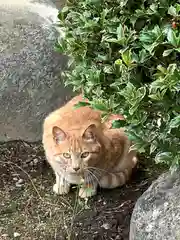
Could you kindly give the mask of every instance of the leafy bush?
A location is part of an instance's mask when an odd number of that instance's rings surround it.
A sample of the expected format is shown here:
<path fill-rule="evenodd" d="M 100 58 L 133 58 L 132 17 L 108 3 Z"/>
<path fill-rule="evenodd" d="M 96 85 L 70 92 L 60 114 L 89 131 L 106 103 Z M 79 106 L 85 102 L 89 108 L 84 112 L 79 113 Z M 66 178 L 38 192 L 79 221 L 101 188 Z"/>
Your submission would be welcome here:
<path fill-rule="evenodd" d="M 111 113 L 122 113 L 125 117 L 126 121 L 115 121 L 112 126 L 117 127 L 125 126 L 129 137 L 135 142 L 133 147 L 146 154 L 155 157 L 155 162 L 162 162 L 168 164 L 173 171 L 179 166 L 180 159 L 180 81 L 180 4 L 172 0 L 149 0 L 145 1 L 125 0 L 69 0 L 66 5 L 59 14 L 59 23 L 60 27 L 64 33 L 64 36 L 59 38 L 56 48 L 59 52 L 63 53 L 69 56 L 69 68 L 65 73 L 65 84 L 73 86 L 74 91 L 79 91 L 83 89 L 85 95 L 90 101 L 92 107 L 103 111 L 105 116 Z"/>

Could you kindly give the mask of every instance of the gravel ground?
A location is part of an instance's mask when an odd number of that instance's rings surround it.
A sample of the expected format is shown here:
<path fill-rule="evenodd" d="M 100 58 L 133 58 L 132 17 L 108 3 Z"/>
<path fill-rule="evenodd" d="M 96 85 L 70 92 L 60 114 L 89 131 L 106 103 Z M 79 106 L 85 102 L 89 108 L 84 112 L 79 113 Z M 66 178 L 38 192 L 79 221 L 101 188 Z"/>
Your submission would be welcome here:
<path fill-rule="evenodd" d="M 44 153 L 41 144 L 33 144 L 18 141 L 0 144 L 0 174 L 1 178 L 0 185 L 0 240 L 18 239 L 29 240 L 29 239 L 36 240 L 66 240 L 64 239 L 73 240 L 98 240 L 105 239 L 128 240 L 129 228 L 129 224 L 132 210 L 137 199 L 147 188 L 152 181 L 152 177 L 147 177 L 146 173 L 138 169 L 134 174 L 130 183 L 123 187 L 112 190 L 99 190 L 98 195 L 86 202 L 78 199 L 75 188 L 72 188 L 71 193 L 64 197 L 54 195 L 52 191 L 52 187 L 55 180 L 54 175 L 48 164 L 46 163 Z"/>

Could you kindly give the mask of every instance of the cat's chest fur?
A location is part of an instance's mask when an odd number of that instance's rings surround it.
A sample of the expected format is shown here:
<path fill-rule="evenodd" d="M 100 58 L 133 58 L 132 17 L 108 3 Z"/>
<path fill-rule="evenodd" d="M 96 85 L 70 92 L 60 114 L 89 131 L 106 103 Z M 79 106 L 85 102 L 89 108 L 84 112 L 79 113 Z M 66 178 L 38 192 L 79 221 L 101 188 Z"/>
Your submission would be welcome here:
<path fill-rule="evenodd" d="M 83 183 L 83 178 L 82 177 L 77 175 L 77 174 L 68 173 L 64 173 L 63 175 L 65 180 L 70 184 L 78 184 L 78 185 L 82 183 Z"/>

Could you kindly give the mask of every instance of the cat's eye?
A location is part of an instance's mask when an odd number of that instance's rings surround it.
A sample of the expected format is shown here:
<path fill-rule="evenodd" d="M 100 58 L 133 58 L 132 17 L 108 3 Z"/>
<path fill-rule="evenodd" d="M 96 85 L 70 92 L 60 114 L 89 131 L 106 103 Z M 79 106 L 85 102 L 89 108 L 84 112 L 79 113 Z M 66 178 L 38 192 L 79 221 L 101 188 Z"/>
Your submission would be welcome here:
<path fill-rule="evenodd" d="M 81 158 L 85 158 L 88 157 L 89 153 L 90 152 L 85 152 L 81 154 Z"/>
<path fill-rule="evenodd" d="M 68 153 L 63 153 L 63 157 L 67 159 L 71 158 L 71 155 Z"/>

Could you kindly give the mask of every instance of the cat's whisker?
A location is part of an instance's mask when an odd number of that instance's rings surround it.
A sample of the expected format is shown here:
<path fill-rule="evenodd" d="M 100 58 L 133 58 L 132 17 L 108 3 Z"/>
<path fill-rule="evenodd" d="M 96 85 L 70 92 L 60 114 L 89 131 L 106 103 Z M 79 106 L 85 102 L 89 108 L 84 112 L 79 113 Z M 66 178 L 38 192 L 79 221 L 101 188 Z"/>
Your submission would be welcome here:
<path fill-rule="evenodd" d="M 89 177 L 90 181 L 89 182 L 92 186 L 92 188 L 95 188 L 95 182 L 93 177 L 89 171 Z"/>
<path fill-rule="evenodd" d="M 106 170 L 95 167 L 88 167 L 88 169 L 89 169 L 97 170 L 101 172 L 110 173 Z"/>
<path fill-rule="evenodd" d="M 94 187 L 94 180 L 91 174 L 89 172 L 89 184 L 93 186 L 91 187 Z"/>
<path fill-rule="evenodd" d="M 91 175 L 95 176 L 94 177 L 94 179 L 95 177 L 99 184 L 99 179 L 101 178 L 102 174 L 99 172 L 97 170 L 92 172 L 88 166 L 86 169 L 86 170 L 91 173 Z M 99 176 L 96 176 L 97 175 Z"/>
<path fill-rule="evenodd" d="M 102 176 L 102 172 L 97 170 L 96 170 L 92 172 L 96 174 L 99 176 L 100 179 Z"/>
<path fill-rule="evenodd" d="M 90 180 L 89 173 L 87 170 L 84 174 L 84 181 L 87 182 Z"/>
<path fill-rule="evenodd" d="M 92 185 L 94 185 L 94 179 L 98 182 L 98 184 L 100 184 L 99 180 L 97 177 L 93 172 L 87 169 L 88 172 L 89 172 L 90 175 L 91 175 L 92 180 L 93 184 Z M 95 178 L 93 179 L 93 178 Z"/>
<path fill-rule="evenodd" d="M 94 171 L 93 172 L 91 171 L 95 169 L 93 169 L 91 170 L 89 167 L 89 171 L 90 171 L 96 175 L 99 175 L 97 177 L 101 178 L 103 174 L 102 171 L 101 171 L 97 169 Z"/>
<path fill-rule="evenodd" d="M 94 187 L 94 182 L 91 175 L 90 174 L 86 174 L 88 175 L 85 177 L 85 182 L 89 183 L 90 184 Z M 88 173 L 89 173 L 89 172 L 88 171 Z"/>

